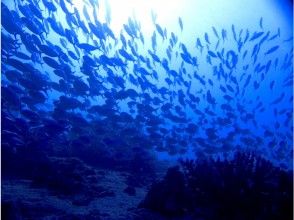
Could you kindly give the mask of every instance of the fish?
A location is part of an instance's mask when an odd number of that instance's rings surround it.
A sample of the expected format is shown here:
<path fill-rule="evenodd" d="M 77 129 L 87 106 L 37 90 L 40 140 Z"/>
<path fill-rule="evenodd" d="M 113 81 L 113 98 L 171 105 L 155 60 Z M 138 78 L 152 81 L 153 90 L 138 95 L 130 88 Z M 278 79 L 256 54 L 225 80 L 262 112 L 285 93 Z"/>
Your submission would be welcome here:
<path fill-rule="evenodd" d="M 275 84 L 275 81 L 273 79 L 270 84 L 270 89 L 272 90 Z"/>
<path fill-rule="evenodd" d="M 268 55 L 278 50 L 280 46 L 279 45 L 275 45 L 277 46 L 274 46 L 267 50 L 264 54 L 264 55 Z"/>
<path fill-rule="evenodd" d="M 275 105 L 279 103 L 283 100 L 285 96 L 285 92 L 282 92 L 281 95 L 270 103 L 271 105 Z"/>
<path fill-rule="evenodd" d="M 254 81 L 253 85 L 255 90 L 257 90 L 259 88 L 260 84 L 256 81 Z"/>
<path fill-rule="evenodd" d="M 60 68 L 60 64 L 54 59 L 50 57 L 46 56 L 44 56 L 43 59 L 44 62 L 49 66 L 55 69 L 59 69 Z"/>
<path fill-rule="evenodd" d="M 102 26 L 102 28 L 105 33 L 105 35 L 111 37 L 115 42 L 116 40 L 116 38 L 113 32 L 107 24 L 108 23 L 103 23 Z"/>
<path fill-rule="evenodd" d="M 272 62 L 273 61 L 269 60 L 266 65 L 265 68 L 265 74 L 267 74 L 269 72 Z"/>
<path fill-rule="evenodd" d="M 157 46 L 156 34 L 154 31 L 151 39 L 152 39 L 152 47 L 154 51 L 156 50 Z"/>
<path fill-rule="evenodd" d="M 216 103 L 216 102 L 215 98 L 213 98 L 210 92 L 210 90 L 208 90 L 206 94 L 207 102 L 212 105 L 215 105 Z"/>
<path fill-rule="evenodd" d="M 260 49 L 260 45 L 259 44 L 255 44 L 251 55 L 251 58 L 256 55 L 257 55 Z"/>
<path fill-rule="evenodd" d="M 278 28 L 277 32 L 278 33 L 274 35 L 269 39 L 267 40 L 270 41 L 276 39 L 278 37 L 280 37 L 280 28 Z"/>
<path fill-rule="evenodd" d="M 207 33 L 205 33 L 205 41 L 209 44 L 210 44 L 209 37 Z"/>
<path fill-rule="evenodd" d="M 283 42 L 289 42 L 293 41 L 293 37 L 294 36 L 290 37 L 289 38 L 284 40 Z"/>
<path fill-rule="evenodd" d="M 88 25 L 91 31 L 98 39 L 105 40 L 105 36 L 103 32 L 103 28 L 102 25 L 98 25 L 98 26 L 93 24 L 90 22 L 88 22 Z"/>
<path fill-rule="evenodd" d="M 219 35 L 215 27 L 213 26 L 212 25 L 212 29 L 214 33 L 214 35 L 215 35 L 217 39 L 219 39 Z"/>
<path fill-rule="evenodd" d="M 9 70 L 5 71 L 4 75 L 9 81 L 14 82 L 19 82 L 19 81 L 22 77 L 22 73 L 16 70 Z"/>
<path fill-rule="evenodd" d="M 201 42 L 199 38 L 197 38 L 196 44 L 196 48 L 200 49 L 201 53 L 202 53 L 204 47 Z"/>
<path fill-rule="evenodd" d="M 13 55 L 16 56 L 18 58 L 25 60 L 31 60 L 31 57 L 25 53 L 24 53 L 20 51 L 17 52 Z"/>
<path fill-rule="evenodd" d="M 231 27 L 234 40 L 237 41 L 237 37 L 235 27 L 233 24 Z"/>
<path fill-rule="evenodd" d="M 45 9 L 49 11 L 50 13 L 49 14 L 53 13 L 57 11 L 57 7 L 55 6 L 53 2 L 45 0 L 42 0 L 43 3 L 45 7 Z"/>
<path fill-rule="evenodd" d="M 243 61 L 247 55 L 248 51 L 249 50 L 245 50 L 242 56 Z"/>
<path fill-rule="evenodd" d="M 50 57 L 57 57 L 59 56 L 57 52 L 56 53 L 55 49 L 50 47 L 50 46 L 42 44 L 38 45 L 38 47 L 42 53 L 43 53 Z"/>
<path fill-rule="evenodd" d="M 87 21 L 88 22 L 90 22 L 91 21 L 90 16 L 87 9 L 86 5 L 83 5 L 83 14 Z"/>
<path fill-rule="evenodd" d="M 69 42 L 73 45 L 75 45 L 79 43 L 78 40 L 78 38 L 75 32 L 69 29 L 64 29 L 65 33 L 65 36 Z"/>
<path fill-rule="evenodd" d="M 214 58 L 217 58 L 218 57 L 214 52 L 209 50 L 208 53 L 208 55 Z"/>
<path fill-rule="evenodd" d="M 83 80 L 79 79 L 75 79 L 73 83 L 73 86 L 74 92 L 72 92 L 78 95 L 82 95 L 80 96 L 87 94 L 88 90 L 89 92 L 89 87 Z"/>
<path fill-rule="evenodd" d="M 222 92 L 225 93 L 226 93 L 227 89 L 222 85 L 219 86 L 219 87 Z"/>
<path fill-rule="evenodd" d="M 226 57 L 226 66 L 230 69 L 232 69 L 236 67 L 238 61 L 238 57 L 236 53 L 232 50 L 231 50 L 227 52 Z"/>
<path fill-rule="evenodd" d="M 218 40 L 216 46 L 215 45 L 215 50 L 217 50 L 220 44 L 220 40 Z"/>
<path fill-rule="evenodd" d="M 259 25 L 262 30 L 263 28 L 263 17 L 261 17 L 259 21 Z"/>
<path fill-rule="evenodd" d="M 198 80 L 204 87 L 206 83 L 206 82 L 203 78 L 199 76 L 199 75 L 195 70 L 193 75 L 194 77 L 194 78 Z"/>
<path fill-rule="evenodd" d="M 251 79 L 251 75 L 248 75 L 248 76 L 244 84 L 243 88 L 245 89 L 249 84 Z"/>
<path fill-rule="evenodd" d="M 183 31 L 183 22 L 181 16 L 180 18 L 179 16 L 178 21 L 181 31 Z"/>
<path fill-rule="evenodd" d="M 165 39 L 164 31 L 163 30 L 159 24 L 155 24 L 157 32 L 160 34 L 163 40 Z"/>
<path fill-rule="evenodd" d="M 61 8 L 65 14 L 71 14 L 71 13 L 68 9 L 66 4 L 64 0 L 60 0 L 60 2 L 59 3 Z"/>
<path fill-rule="evenodd" d="M 151 16 L 153 24 L 155 24 L 156 23 L 157 15 L 154 11 L 155 10 L 151 10 Z"/>
<path fill-rule="evenodd" d="M 264 33 L 265 32 L 254 32 L 253 35 L 249 40 L 249 41 L 253 41 L 261 37 Z"/>
<path fill-rule="evenodd" d="M 267 40 L 270 35 L 270 31 L 268 31 L 265 36 L 261 39 L 259 43 L 259 47 Z"/>
<path fill-rule="evenodd" d="M 151 55 L 152 59 L 156 62 L 161 63 L 161 61 L 159 57 L 154 53 L 150 50 L 148 50 L 148 53 Z"/>
<path fill-rule="evenodd" d="M 227 38 L 227 31 L 224 29 L 222 29 L 221 33 L 223 41 L 225 41 Z"/>
<path fill-rule="evenodd" d="M 141 31 L 139 37 L 140 35 L 140 39 L 143 45 L 145 44 L 144 36 L 143 35 Z"/>
<path fill-rule="evenodd" d="M 131 61 L 135 61 L 134 57 L 132 56 L 123 49 L 120 49 L 119 52 L 119 54 L 125 58 L 127 60 Z"/>
<path fill-rule="evenodd" d="M 226 87 L 230 92 L 234 93 L 235 92 L 233 88 L 229 85 L 227 83 Z"/>
<path fill-rule="evenodd" d="M 246 33 L 243 43 L 245 44 L 248 40 L 250 36 L 249 30 L 247 29 L 246 28 Z"/>
<path fill-rule="evenodd" d="M 74 52 L 69 50 L 68 53 L 69 56 L 73 59 L 77 61 L 79 60 L 79 58 Z"/>
<path fill-rule="evenodd" d="M 23 17 L 21 19 L 23 23 L 26 27 L 27 28 L 32 32 L 38 35 L 41 35 L 42 33 L 46 33 L 46 31 L 42 24 L 36 19 L 30 19 Z"/>
<path fill-rule="evenodd" d="M 84 50 L 85 51 L 89 53 L 90 52 L 95 50 L 100 49 L 99 47 L 95 46 L 85 43 L 81 43 L 77 44 L 77 47 Z"/>

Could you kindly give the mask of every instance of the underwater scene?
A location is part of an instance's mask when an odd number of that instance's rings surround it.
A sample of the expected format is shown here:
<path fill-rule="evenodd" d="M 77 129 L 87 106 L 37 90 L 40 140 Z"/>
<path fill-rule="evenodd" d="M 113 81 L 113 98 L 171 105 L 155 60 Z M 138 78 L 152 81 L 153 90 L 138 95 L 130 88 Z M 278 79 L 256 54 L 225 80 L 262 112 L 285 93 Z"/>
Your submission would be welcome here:
<path fill-rule="evenodd" d="M 44 219 L 73 220 L 79 219 L 122 220 L 293 220 L 293 0 L 160 0 L 1 0 L 1 219 L 8 220 Z"/>

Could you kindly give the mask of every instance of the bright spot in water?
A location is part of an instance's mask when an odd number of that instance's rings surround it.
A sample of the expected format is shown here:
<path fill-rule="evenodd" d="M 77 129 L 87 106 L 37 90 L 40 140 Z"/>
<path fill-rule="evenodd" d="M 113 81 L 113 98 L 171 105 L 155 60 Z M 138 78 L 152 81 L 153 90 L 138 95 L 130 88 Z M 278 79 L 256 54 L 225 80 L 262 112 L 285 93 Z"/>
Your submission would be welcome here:
<path fill-rule="evenodd" d="M 154 28 L 151 17 L 151 11 L 153 11 L 162 19 L 163 23 L 168 23 L 175 15 L 170 12 L 178 11 L 181 1 L 177 0 L 170 1 L 166 0 L 156 1 L 158 0 L 104 0 L 99 2 L 99 19 L 105 20 L 108 7 L 110 10 L 111 23 L 110 26 L 117 35 L 123 27 L 123 24 L 127 23 L 129 17 L 134 18 L 139 21 L 140 21 L 141 27 L 144 32 L 153 31 Z M 82 11 L 85 4 L 84 2 L 79 0 L 72 1 L 82 15 Z M 87 6 L 89 14 L 92 9 L 88 6 Z"/>
<path fill-rule="evenodd" d="M 123 28 L 123 24 L 127 23 L 129 17 L 134 18 L 140 23 L 143 33 L 151 35 L 154 29 L 151 16 L 151 11 L 155 12 L 157 19 L 157 23 L 167 28 L 168 31 L 179 31 L 178 24 L 178 19 L 181 15 L 184 25 L 184 30 L 189 33 L 203 33 L 208 30 L 211 26 L 215 26 L 219 28 L 227 28 L 234 24 L 240 27 L 257 29 L 259 20 L 262 15 L 266 28 L 276 30 L 279 26 L 284 32 L 285 36 L 290 36 L 292 29 L 292 13 L 291 6 L 288 0 L 282 0 L 278 1 L 272 0 L 258 0 L 258 5 L 256 0 L 208 0 L 121 0 L 102 0 L 98 2 L 99 6 L 98 17 L 100 21 L 105 22 L 107 9 L 109 9 L 111 19 L 110 28 L 118 35 Z M 83 12 L 84 1 L 78 0 L 72 0 L 82 16 Z M 91 4 L 85 4 L 90 15 L 93 15 L 93 10 Z"/>

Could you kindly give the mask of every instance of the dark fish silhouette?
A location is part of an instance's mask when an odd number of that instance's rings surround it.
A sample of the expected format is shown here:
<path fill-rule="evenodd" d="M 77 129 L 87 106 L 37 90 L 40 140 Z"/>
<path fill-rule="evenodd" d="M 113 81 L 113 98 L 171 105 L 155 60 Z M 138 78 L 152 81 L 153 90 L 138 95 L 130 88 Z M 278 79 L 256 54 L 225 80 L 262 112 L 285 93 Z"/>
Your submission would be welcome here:
<path fill-rule="evenodd" d="M 263 17 L 261 17 L 259 21 L 259 25 L 262 30 L 263 28 Z"/>
<path fill-rule="evenodd" d="M 251 37 L 249 41 L 253 41 L 261 37 L 264 33 L 265 32 L 254 32 L 252 37 Z"/>
<path fill-rule="evenodd" d="M 279 46 L 277 45 L 269 49 L 265 52 L 265 55 L 268 55 L 274 52 L 279 49 Z"/>
<path fill-rule="evenodd" d="M 183 24 L 181 16 L 180 18 L 179 16 L 178 21 L 181 31 L 183 31 Z"/>

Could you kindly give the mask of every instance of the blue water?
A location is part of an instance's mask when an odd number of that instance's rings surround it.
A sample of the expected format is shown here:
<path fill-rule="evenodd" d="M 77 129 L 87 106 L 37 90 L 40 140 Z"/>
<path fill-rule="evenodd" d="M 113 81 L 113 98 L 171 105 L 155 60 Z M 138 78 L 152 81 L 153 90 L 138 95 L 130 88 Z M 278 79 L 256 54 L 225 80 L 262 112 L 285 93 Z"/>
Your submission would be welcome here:
<path fill-rule="evenodd" d="M 215 24 L 210 27 L 193 29 L 193 19 L 178 17 L 174 20 L 173 29 L 167 29 L 164 23 L 157 23 L 157 11 L 150 13 L 150 22 L 153 13 L 153 30 L 146 34 L 140 30 L 145 28 L 132 16 L 116 35 L 111 29 L 111 9 L 108 5 L 108 13 L 99 20 L 92 16 L 87 20 L 86 13 L 91 14 L 92 10 L 98 14 L 103 10 L 103 3 L 85 5 L 82 10 L 65 2 L 59 5 L 43 2 L 20 3 L 18 8 L 11 2 L 3 1 L 2 52 L 2 86 L 9 91 L 2 93 L 2 111 L 14 117 L 18 117 L 31 128 L 32 134 L 28 134 L 28 140 L 38 128 L 45 129 L 41 138 L 46 138 L 46 128 L 42 119 L 46 118 L 53 121 L 67 119 L 56 111 L 61 109 L 83 119 L 89 127 L 82 132 L 72 132 L 75 127 L 69 118 L 57 136 L 48 135 L 48 140 L 62 143 L 64 137 L 69 145 L 85 132 L 91 142 L 98 142 L 91 126 L 91 121 L 100 120 L 111 121 L 113 115 L 120 118 L 120 112 L 130 119 L 130 123 L 117 124 L 118 129 L 134 128 L 137 136 L 141 135 L 148 139 L 145 148 L 166 152 L 170 155 L 183 154 L 225 154 L 240 148 L 254 150 L 285 166 L 291 165 L 292 149 L 292 46 L 291 31 L 272 26 L 266 19 L 272 11 L 262 14 L 255 20 L 241 26 L 237 22 L 227 25 L 228 21 L 222 21 L 227 27 Z M 27 145 L 29 141 L 14 131 L 19 141 L 18 145 Z M 16 63 L 18 61 L 28 66 L 30 71 L 36 71 L 33 76 Z M 71 106 L 65 106 L 60 97 L 69 98 L 68 102 L 79 102 Z M 9 78 L 6 71 L 17 70 L 15 77 Z M 3 144 L 15 145 L 14 140 L 4 139 Z M 120 141 L 124 139 L 118 135 L 110 138 Z M 103 111 L 104 106 L 106 112 L 99 115 L 99 107 Z M 159 122 L 147 124 L 153 119 Z M 95 105 L 98 111 L 90 110 Z M 9 103 L 14 98 L 17 103 Z M 46 48 L 39 48 L 40 43 Z M 49 62 L 43 59 L 48 56 Z M 290 14 L 286 19 L 290 22 Z M 52 60 L 55 64 L 48 64 Z M 7 130 L 4 123 L 3 130 Z"/>
<path fill-rule="evenodd" d="M 32 158 L 42 152 L 50 156 L 77 157 L 91 164 L 114 168 L 122 166 L 131 158 L 140 158 L 134 166 L 149 166 L 149 161 L 175 161 L 179 158 L 229 158 L 237 151 L 252 152 L 269 160 L 276 166 L 286 169 L 292 169 L 293 143 L 293 57 L 292 3 L 288 1 L 262 1 L 258 6 L 251 0 L 246 6 L 240 1 L 216 2 L 193 1 L 170 3 L 164 1 L 155 6 L 142 1 L 143 8 L 134 2 L 123 4 L 119 1 L 73 1 L 68 0 L 52 1 L 43 0 L 11 1 L 2 1 L 1 98 L 1 121 L 2 131 L 1 148 L 8 152 L 31 152 Z"/>

